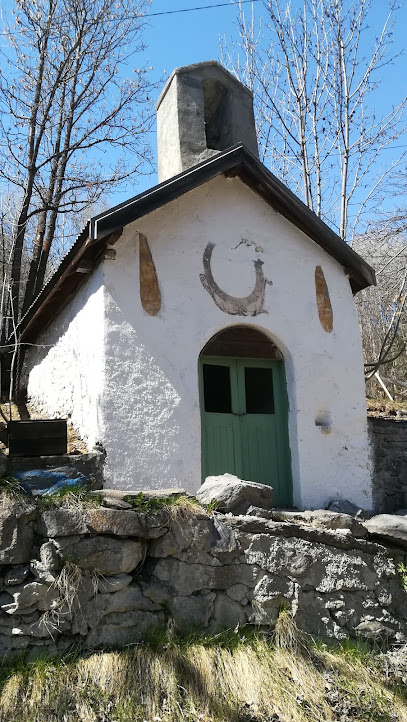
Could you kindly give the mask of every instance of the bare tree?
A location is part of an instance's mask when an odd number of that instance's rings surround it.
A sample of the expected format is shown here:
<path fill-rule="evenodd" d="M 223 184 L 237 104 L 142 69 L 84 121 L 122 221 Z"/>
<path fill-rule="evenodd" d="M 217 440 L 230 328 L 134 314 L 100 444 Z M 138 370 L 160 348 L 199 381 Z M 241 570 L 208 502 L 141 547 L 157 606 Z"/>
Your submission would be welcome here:
<path fill-rule="evenodd" d="M 231 45 L 225 41 L 222 45 L 222 59 L 242 81 L 253 90 L 257 125 L 262 158 L 280 178 L 297 193 L 301 193 L 306 204 L 327 222 L 337 228 L 341 238 L 351 241 L 356 234 L 363 213 L 371 214 L 385 183 L 406 154 L 388 153 L 385 164 L 381 164 L 382 152 L 393 147 L 405 128 L 406 97 L 394 107 L 377 114 L 371 102 L 383 67 L 395 60 L 390 48 L 397 8 L 393 0 L 389 3 L 387 16 L 377 35 L 372 38 L 368 56 L 364 56 L 363 39 L 368 29 L 373 0 L 305 0 L 301 2 L 266 0 L 267 20 L 262 24 L 239 8 L 239 41 Z M 351 204 L 356 202 L 359 212 L 350 214 Z"/>
<path fill-rule="evenodd" d="M 383 223 L 355 239 L 354 248 L 368 259 L 376 267 L 377 287 L 370 287 L 359 293 L 356 298 L 361 321 L 366 376 L 367 380 L 376 378 L 383 389 L 381 377 L 389 384 L 399 380 L 402 386 L 407 376 L 407 359 L 406 355 L 407 329 L 407 236 L 396 228 L 391 217 L 387 224 Z M 372 392 L 372 383 L 368 387 Z"/>
<path fill-rule="evenodd" d="M 151 122 L 151 114 L 147 105 L 152 87 L 145 67 L 133 68 L 135 60 L 145 48 L 142 41 L 143 15 L 149 0 L 16 0 L 13 26 L 3 22 L 6 44 L 4 70 L 0 76 L 0 175 L 8 189 L 13 188 L 19 200 L 12 236 L 11 267 L 9 277 L 11 306 L 8 313 L 9 325 L 3 323 L 3 340 L 10 331 L 10 319 L 17 320 L 28 308 L 42 287 L 50 252 L 60 229 L 62 215 L 73 211 L 81 214 L 110 188 L 142 171 L 150 156 L 146 132 Z M 21 291 L 23 253 L 28 253 L 31 260 L 23 299 Z"/>

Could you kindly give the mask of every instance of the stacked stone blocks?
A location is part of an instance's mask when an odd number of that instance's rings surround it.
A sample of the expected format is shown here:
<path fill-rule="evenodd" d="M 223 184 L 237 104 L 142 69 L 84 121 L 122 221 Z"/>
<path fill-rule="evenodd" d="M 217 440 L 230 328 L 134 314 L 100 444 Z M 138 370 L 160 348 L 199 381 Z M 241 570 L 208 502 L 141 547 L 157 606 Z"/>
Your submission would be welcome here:
<path fill-rule="evenodd" d="M 405 557 L 403 548 L 389 549 L 371 538 L 364 526 L 347 515 L 324 511 L 325 520 L 304 515 L 283 520 L 207 512 L 197 505 L 162 508 L 149 514 L 130 509 L 80 505 L 44 509 L 27 499 L 3 497 L 0 512 L 0 654 L 39 647 L 61 651 L 74 644 L 93 649 L 125 646 L 145 639 L 152 630 L 171 624 L 180 630 L 217 630 L 246 625 L 273 626 L 281 609 L 290 609 L 296 624 L 309 634 L 340 639 L 359 635 L 403 642 L 407 637 L 405 595 L 395 566 Z M 117 506 L 127 506 L 118 499 Z"/>
<path fill-rule="evenodd" d="M 389 513 L 402 509 L 407 509 L 407 420 L 400 420 L 385 418 L 379 418 L 369 417 L 368 426 L 373 465 L 373 502 L 375 511 Z"/>

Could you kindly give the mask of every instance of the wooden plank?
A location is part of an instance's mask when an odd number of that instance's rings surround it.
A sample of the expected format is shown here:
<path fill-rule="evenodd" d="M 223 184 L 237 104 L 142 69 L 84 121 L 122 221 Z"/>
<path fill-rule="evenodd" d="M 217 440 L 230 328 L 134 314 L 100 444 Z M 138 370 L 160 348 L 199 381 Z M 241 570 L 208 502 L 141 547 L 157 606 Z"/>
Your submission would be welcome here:
<path fill-rule="evenodd" d="M 332 332 L 333 328 L 333 315 L 328 288 L 323 271 L 321 266 L 317 266 L 315 270 L 315 282 L 316 298 L 319 318 L 322 328 L 327 332 Z"/>
<path fill-rule="evenodd" d="M 139 270 L 140 278 L 140 297 L 143 308 L 148 314 L 154 316 L 159 313 L 161 306 L 161 298 L 156 269 L 148 242 L 145 236 L 139 232 L 139 256 L 140 266 Z"/>
<path fill-rule="evenodd" d="M 387 396 L 390 400 L 390 401 L 394 401 L 393 397 L 392 396 L 388 390 L 386 386 L 382 380 L 378 372 L 377 371 L 374 375 L 382 388 Z"/>

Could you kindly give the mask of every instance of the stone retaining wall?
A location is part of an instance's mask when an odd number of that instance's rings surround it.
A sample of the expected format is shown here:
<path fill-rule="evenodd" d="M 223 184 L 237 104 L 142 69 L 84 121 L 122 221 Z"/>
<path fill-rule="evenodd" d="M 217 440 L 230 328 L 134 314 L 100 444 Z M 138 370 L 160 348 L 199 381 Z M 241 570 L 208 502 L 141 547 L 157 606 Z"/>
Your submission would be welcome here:
<path fill-rule="evenodd" d="M 340 529 L 321 528 L 310 523 L 208 513 L 198 506 L 163 508 L 149 515 L 129 509 L 79 505 L 75 508 L 40 508 L 27 499 L 3 497 L 0 512 L 0 653 L 36 647 L 48 647 L 62 651 L 74 643 L 93 649 L 132 644 L 144 638 L 152 628 L 165 626 L 170 620 L 179 629 L 219 629 L 248 624 L 273 625 L 281 608 L 290 608 L 299 627 L 312 634 L 338 639 L 358 635 L 402 641 L 407 638 L 405 595 L 395 568 L 398 560 L 404 559 L 403 549 L 389 550 L 375 540 L 359 522 L 350 518 L 352 531 L 346 527 L 346 515 L 330 515 Z"/>
<path fill-rule="evenodd" d="M 374 467 L 373 472 L 373 503 L 376 511 L 389 513 L 401 509 L 407 509 L 407 420 L 402 420 L 368 417 L 368 427 Z"/>

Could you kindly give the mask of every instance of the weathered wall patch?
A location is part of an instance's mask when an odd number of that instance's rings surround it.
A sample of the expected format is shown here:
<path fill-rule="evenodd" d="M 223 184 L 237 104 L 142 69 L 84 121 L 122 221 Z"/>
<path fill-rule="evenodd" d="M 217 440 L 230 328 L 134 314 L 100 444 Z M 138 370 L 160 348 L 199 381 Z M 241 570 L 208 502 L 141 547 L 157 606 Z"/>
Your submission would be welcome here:
<path fill-rule="evenodd" d="M 161 298 L 157 275 L 154 262 L 152 256 L 148 242 L 146 238 L 143 234 L 139 233 L 139 248 L 140 270 L 140 297 L 143 308 L 149 314 L 154 316 L 159 313 L 161 306 Z"/>
<path fill-rule="evenodd" d="M 315 279 L 316 297 L 319 317 L 321 325 L 326 332 L 332 332 L 333 328 L 333 315 L 328 288 L 323 271 L 320 265 L 315 268 Z"/>

